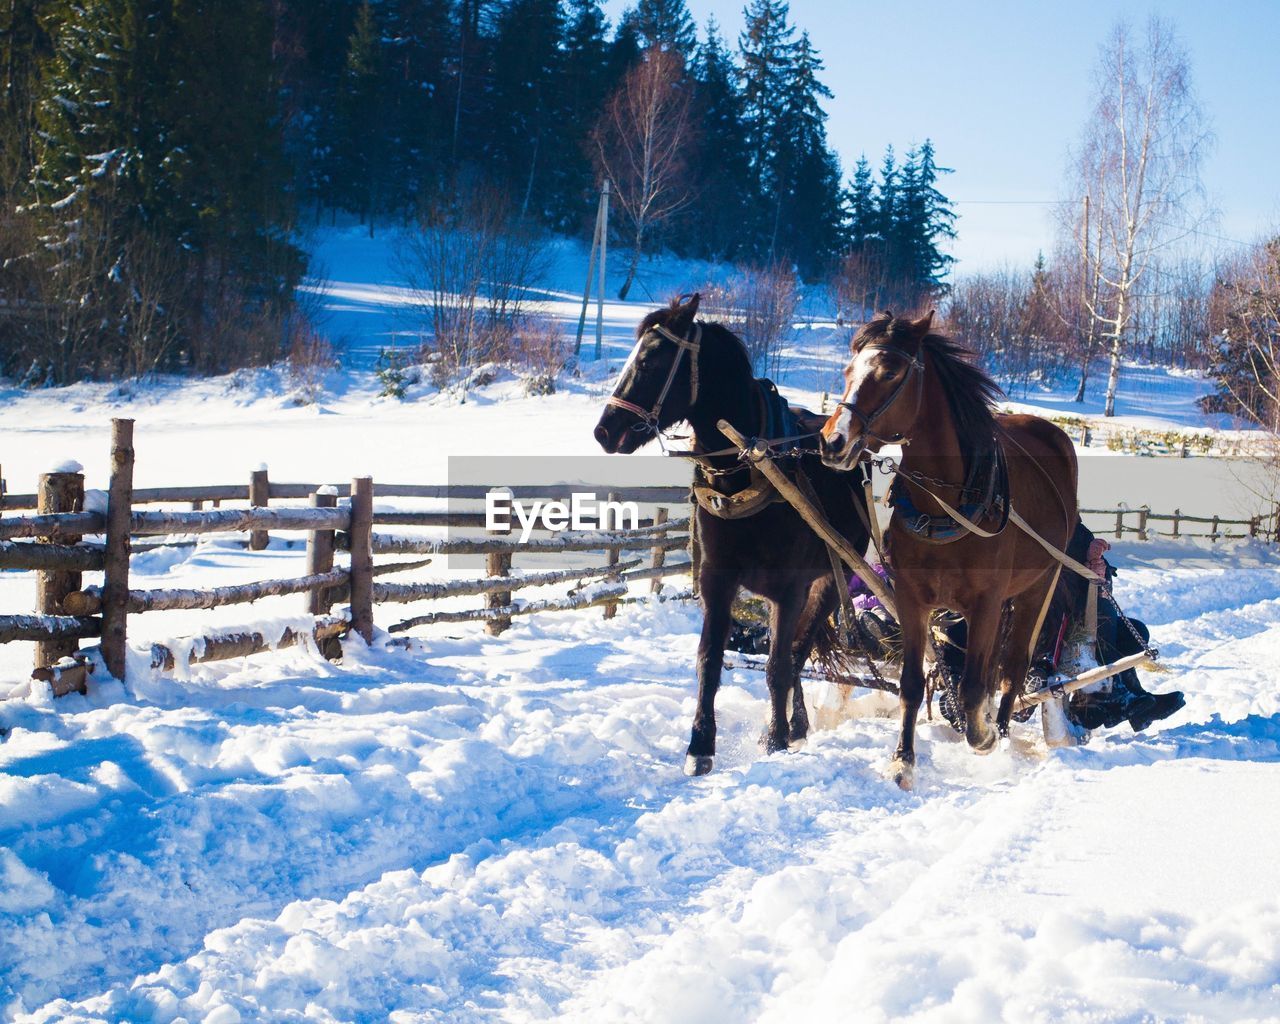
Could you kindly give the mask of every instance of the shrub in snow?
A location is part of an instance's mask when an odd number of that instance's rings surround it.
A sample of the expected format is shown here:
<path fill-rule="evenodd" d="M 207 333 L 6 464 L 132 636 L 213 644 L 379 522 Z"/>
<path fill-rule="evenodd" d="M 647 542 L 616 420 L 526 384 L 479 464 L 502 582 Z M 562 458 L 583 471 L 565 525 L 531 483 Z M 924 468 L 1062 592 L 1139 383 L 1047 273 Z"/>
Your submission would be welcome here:
<path fill-rule="evenodd" d="M 315 403 L 323 392 L 325 375 L 338 364 L 330 343 L 303 320 L 291 326 L 291 341 L 288 359 L 288 373 L 292 390 L 291 397 L 294 405 L 307 405 Z"/>
<path fill-rule="evenodd" d="M 419 367 L 415 363 L 413 354 L 404 349 L 388 349 L 384 348 L 380 350 L 375 376 L 381 385 L 380 396 L 404 399 L 409 387 L 420 382 L 421 374 Z"/>

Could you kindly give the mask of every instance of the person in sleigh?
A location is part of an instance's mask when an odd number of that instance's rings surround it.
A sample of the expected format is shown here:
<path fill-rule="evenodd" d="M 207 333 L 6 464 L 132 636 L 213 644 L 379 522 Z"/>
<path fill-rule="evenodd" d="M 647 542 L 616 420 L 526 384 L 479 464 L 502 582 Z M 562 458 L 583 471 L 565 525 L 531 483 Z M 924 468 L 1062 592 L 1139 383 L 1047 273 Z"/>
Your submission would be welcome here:
<path fill-rule="evenodd" d="M 1068 708 L 1069 716 L 1086 729 L 1115 727 L 1126 720 L 1135 732 L 1140 732 L 1156 721 L 1168 718 L 1185 706 L 1185 697 L 1179 690 L 1155 695 L 1142 686 L 1135 668 L 1130 668 L 1112 677 L 1096 689 L 1087 688 L 1072 695 Z M 1066 553 L 1085 564 L 1096 574 L 1106 580 L 1104 593 L 1098 593 L 1095 655 L 1099 665 L 1105 665 L 1146 649 L 1150 639 L 1148 627 L 1138 619 L 1122 616 L 1108 597 L 1116 570 L 1104 557 L 1111 545 L 1080 523 L 1076 528 Z M 1086 613 L 1090 583 L 1076 574 L 1064 571 L 1059 585 L 1066 607 L 1058 612 L 1055 636 L 1063 635 L 1073 621 L 1080 621 Z M 1055 622 L 1052 615 L 1045 632 L 1054 628 Z M 1052 670 L 1052 662 L 1044 668 Z"/>

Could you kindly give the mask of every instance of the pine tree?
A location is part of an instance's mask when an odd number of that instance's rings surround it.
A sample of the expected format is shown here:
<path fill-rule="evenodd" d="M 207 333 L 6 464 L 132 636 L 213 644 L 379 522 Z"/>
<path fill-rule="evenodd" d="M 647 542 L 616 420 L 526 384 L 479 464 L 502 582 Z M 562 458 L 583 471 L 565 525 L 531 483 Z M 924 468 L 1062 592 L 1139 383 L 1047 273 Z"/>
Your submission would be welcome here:
<path fill-rule="evenodd" d="M 937 167 L 932 142 L 927 139 L 918 149 L 910 151 L 903 172 L 900 193 L 900 207 L 897 218 L 901 265 L 906 280 L 923 293 L 945 294 L 944 278 L 955 259 L 941 251 L 942 242 L 956 238 L 954 227 L 955 215 L 950 202 L 936 187 L 939 175 L 951 173 L 950 169 Z"/>
<path fill-rule="evenodd" d="M 694 58 L 694 123 L 701 125 L 701 137 L 694 151 L 691 175 L 694 182 L 696 215 L 682 219 L 681 229 L 672 237 L 673 245 L 690 254 L 713 259 L 732 259 L 743 245 L 743 227 L 756 200 L 744 138 L 742 100 L 737 87 L 737 72 L 715 19 L 708 20 L 705 39 Z"/>
<path fill-rule="evenodd" d="M 560 69 L 562 28 L 562 13 L 558 0 L 513 0 L 498 13 L 493 44 L 490 91 L 487 112 L 490 123 L 486 148 L 489 166 L 499 185 L 513 197 L 519 211 L 544 220 L 550 215 L 548 181 L 550 164 L 556 160 L 559 122 L 555 91 Z"/>
<path fill-rule="evenodd" d="M 334 193 L 343 207 L 360 215 L 362 223 L 367 219 L 371 236 L 374 229 L 374 219 L 383 209 L 388 154 L 387 119 L 389 105 L 385 87 L 382 31 L 370 0 L 364 0 L 360 7 L 349 39 L 337 104 L 337 130 L 333 145 Z"/>
<path fill-rule="evenodd" d="M 638 0 L 635 7 L 627 10 L 622 17 L 637 37 L 641 51 L 656 47 L 678 54 L 687 64 L 691 61 L 697 46 L 697 36 L 694 23 L 684 0 Z"/>
<path fill-rule="evenodd" d="M 5 9 L 0 9 L 0 196 L 17 188 L 23 168 L 28 168 L 33 161 L 39 64 L 50 57 L 52 41 L 39 13 L 44 5 L 35 0 L 10 0 Z"/>
<path fill-rule="evenodd" d="M 840 247 L 843 218 L 841 176 L 838 160 L 828 146 L 825 128 L 826 115 L 820 101 L 833 95 L 817 76 L 824 67 L 806 32 L 796 45 L 789 70 L 785 103 L 779 119 L 774 231 L 771 252 L 794 261 L 806 277 L 828 270 Z"/>
<path fill-rule="evenodd" d="M 788 7 L 784 0 L 752 0 L 744 12 L 746 24 L 739 38 L 744 129 L 753 182 L 753 193 L 762 201 L 756 204 L 755 217 L 743 226 L 748 246 L 758 254 L 765 255 L 771 252 L 779 216 L 777 201 L 781 184 L 777 159 L 781 147 L 779 115 L 785 109 L 794 48 L 794 28 L 788 24 Z"/>
<path fill-rule="evenodd" d="M 449 0 L 384 0 L 384 63 L 388 134 L 385 208 L 395 210 L 413 206 L 420 196 L 438 193 L 447 174 L 452 116 L 448 100 L 451 89 L 449 65 L 456 51 Z"/>
<path fill-rule="evenodd" d="M 857 249 L 877 233 L 877 209 L 872 172 L 866 157 L 863 153 L 856 163 L 848 194 L 849 235 L 851 249 Z"/>
<path fill-rule="evenodd" d="M 887 146 L 881 166 L 876 191 L 875 214 L 873 220 L 875 236 L 879 238 L 887 249 L 895 246 L 898 238 L 899 210 L 900 201 L 899 192 L 899 175 L 894 148 L 891 144 Z"/>
<path fill-rule="evenodd" d="M 31 171 L 35 201 L 29 210 L 49 240 L 51 307 L 62 312 L 58 376 L 148 369 L 164 358 L 183 359 L 202 368 L 218 368 L 249 354 L 270 355 L 278 345 L 279 330 L 254 335 L 255 326 L 285 314 L 303 265 L 300 253 L 289 243 L 288 174 L 281 155 L 277 84 L 271 66 L 272 20 L 255 0 L 174 6 L 165 0 L 81 0 L 54 19 L 54 52 L 41 72 L 40 145 Z"/>
<path fill-rule="evenodd" d="M 594 196 L 596 185 L 590 162 L 582 157 L 585 139 L 610 90 L 609 57 L 605 18 L 597 0 L 567 0 L 557 102 L 559 110 L 555 148 L 564 158 L 551 162 L 549 169 L 549 206 L 552 211 L 552 222 L 558 229 L 577 232 L 588 230 L 595 211 Z"/>

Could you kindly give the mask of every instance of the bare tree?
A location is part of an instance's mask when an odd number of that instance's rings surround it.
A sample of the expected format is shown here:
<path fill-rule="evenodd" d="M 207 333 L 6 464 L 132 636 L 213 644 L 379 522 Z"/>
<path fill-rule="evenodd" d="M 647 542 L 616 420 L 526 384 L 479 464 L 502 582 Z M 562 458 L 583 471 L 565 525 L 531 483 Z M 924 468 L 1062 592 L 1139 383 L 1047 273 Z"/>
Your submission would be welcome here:
<path fill-rule="evenodd" d="M 1129 26 L 1119 22 L 1102 48 L 1096 68 L 1096 101 L 1086 124 L 1075 164 L 1078 190 L 1091 198 L 1090 217 L 1081 221 L 1080 248 L 1088 263 L 1084 301 L 1097 333 L 1110 352 L 1104 415 L 1113 416 L 1122 358 L 1133 315 L 1136 290 L 1157 254 L 1189 236 L 1206 213 L 1200 167 L 1212 139 L 1192 87 L 1189 58 L 1169 23 L 1153 16 L 1139 41 Z"/>
<path fill-rule="evenodd" d="M 792 334 L 799 297 L 798 284 L 794 270 L 788 264 L 775 263 L 763 266 L 743 268 L 727 285 L 702 288 L 702 309 L 708 317 L 726 325 L 743 340 L 756 373 L 777 377 L 782 365 L 782 347 Z"/>
<path fill-rule="evenodd" d="M 1209 301 L 1209 323 L 1218 341 L 1210 369 L 1218 391 L 1200 401 L 1206 411 L 1228 413 L 1280 437 L 1280 236 L 1250 249 L 1222 266 Z"/>
<path fill-rule="evenodd" d="M 538 305 L 535 293 L 547 273 L 547 251 L 536 232 L 512 211 L 510 200 L 501 192 L 478 186 L 462 197 L 432 204 L 402 236 L 396 250 L 397 265 L 412 295 L 414 314 L 429 325 L 433 340 L 437 383 L 444 385 L 462 373 L 465 399 L 465 374 L 483 361 L 507 359 L 519 322 Z"/>
<path fill-rule="evenodd" d="M 692 197 L 686 156 L 693 139 L 690 129 L 690 93 L 680 56 L 653 46 L 629 71 L 608 103 L 592 134 L 599 171 L 612 182 L 616 198 L 631 227 L 631 253 L 627 276 L 618 294 L 625 300 L 635 277 L 647 235 L 686 206 Z"/>

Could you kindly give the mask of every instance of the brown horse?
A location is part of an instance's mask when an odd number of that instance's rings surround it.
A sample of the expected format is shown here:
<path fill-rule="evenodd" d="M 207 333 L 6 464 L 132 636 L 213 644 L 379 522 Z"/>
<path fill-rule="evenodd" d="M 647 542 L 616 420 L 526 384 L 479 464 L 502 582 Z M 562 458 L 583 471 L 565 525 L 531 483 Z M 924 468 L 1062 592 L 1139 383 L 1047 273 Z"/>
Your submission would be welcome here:
<path fill-rule="evenodd" d="M 1063 431 L 1040 417 L 998 414 L 993 406 L 1001 393 L 994 380 L 970 361 L 971 353 L 931 329 L 933 312 L 915 321 L 885 312 L 866 324 L 854 338 L 843 399 L 822 428 L 823 462 L 834 468 L 849 469 L 885 444 L 902 443 L 903 455 L 890 500 L 895 507 L 886 538 L 902 630 L 901 735 L 894 759 L 898 784 L 909 789 L 913 779 L 915 722 L 926 687 L 923 663 L 930 613 L 945 608 L 962 614 L 969 632 L 961 686 L 966 739 L 975 752 L 988 753 L 998 740 L 990 720 L 990 705 L 998 679 L 1003 695 L 996 723 L 1003 735 L 1028 669 L 1032 637 L 1038 632 L 1045 602 L 1057 579 L 1060 564 L 1024 531 L 1009 523 L 1011 508 L 1048 543 L 1063 551 L 1077 522 L 1077 464 L 1073 446 Z M 945 510 L 944 502 L 982 531 L 973 533 Z"/>

